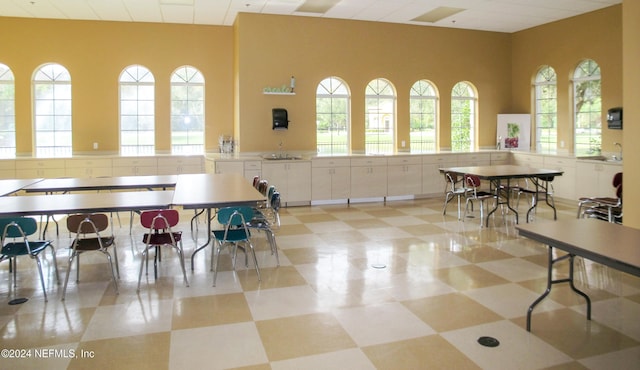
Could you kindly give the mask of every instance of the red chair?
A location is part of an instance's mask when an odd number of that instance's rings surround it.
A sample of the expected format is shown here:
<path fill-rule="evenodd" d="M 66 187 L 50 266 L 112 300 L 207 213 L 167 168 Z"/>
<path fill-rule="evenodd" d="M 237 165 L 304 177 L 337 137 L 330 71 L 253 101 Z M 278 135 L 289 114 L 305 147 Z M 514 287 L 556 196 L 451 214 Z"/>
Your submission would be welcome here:
<path fill-rule="evenodd" d="M 583 218 L 586 211 L 591 208 L 614 207 L 621 206 L 621 202 L 622 192 L 621 190 L 623 178 L 623 174 L 624 173 L 620 172 L 615 174 L 612 180 L 612 185 L 616 194 L 616 197 L 583 197 L 579 198 L 578 209 L 577 214 L 577 218 Z"/>
<path fill-rule="evenodd" d="M 145 247 L 142 253 L 142 257 L 139 275 L 137 291 L 139 292 L 142 273 L 143 268 L 146 264 L 148 273 L 148 253 L 151 248 L 155 249 L 154 264 L 154 277 L 157 277 L 157 264 L 160 257 L 160 247 L 165 246 L 169 246 L 175 249 L 178 254 L 185 284 L 189 286 L 188 280 L 186 275 L 182 242 L 182 233 L 179 231 L 174 231 L 171 229 L 179 223 L 179 214 L 177 210 L 169 209 L 153 210 L 141 212 L 140 217 L 141 225 L 149 230 L 144 234 L 143 240 Z"/>

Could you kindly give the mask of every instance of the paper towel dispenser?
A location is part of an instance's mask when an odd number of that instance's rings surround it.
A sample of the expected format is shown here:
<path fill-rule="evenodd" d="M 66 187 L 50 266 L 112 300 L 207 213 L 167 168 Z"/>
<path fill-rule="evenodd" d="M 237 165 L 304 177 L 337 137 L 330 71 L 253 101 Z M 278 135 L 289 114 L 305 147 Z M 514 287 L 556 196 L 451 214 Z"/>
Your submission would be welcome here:
<path fill-rule="evenodd" d="M 273 108 L 272 111 L 273 126 L 273 130 L 287 130 L 289 121 L 288 118 L 288 113 L 286 109 L 280 108 Z"/>

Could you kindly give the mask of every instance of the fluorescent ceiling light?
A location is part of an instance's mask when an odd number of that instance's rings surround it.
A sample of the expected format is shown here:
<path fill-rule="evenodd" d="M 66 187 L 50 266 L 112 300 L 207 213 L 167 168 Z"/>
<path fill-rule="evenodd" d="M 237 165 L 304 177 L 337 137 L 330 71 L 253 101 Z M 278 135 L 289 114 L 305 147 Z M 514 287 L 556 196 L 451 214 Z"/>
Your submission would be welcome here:
<path fill-rule="evenodd" d="M 160 5 L 189 5 L 193 6 L 194 4 L 194 0 L 161 0 L 159 1 Z"/>
<path fill-rule="evenodd" d="M 422 22 L 433 23 L 463 11 L 467 9 L 462 8 L 444 7 L 439 7 L 432 10 L 417 17 L 412 19 L 412 21 Z"/>
<path fill-rule="evenodd" d="M 316 13 L 323 14 L 325 13 L 341 0 L 307 0 L 295 10 L 298 12 Z"/>

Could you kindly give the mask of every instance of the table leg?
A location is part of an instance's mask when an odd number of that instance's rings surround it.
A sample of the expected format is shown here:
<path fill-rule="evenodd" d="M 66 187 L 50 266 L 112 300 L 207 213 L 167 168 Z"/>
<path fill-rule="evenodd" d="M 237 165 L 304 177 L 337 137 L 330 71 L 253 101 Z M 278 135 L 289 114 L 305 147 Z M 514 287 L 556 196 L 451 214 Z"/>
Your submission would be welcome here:
<path fill-rule="evenodd" d="M 205 243 L 201 246 L 197 247 L 195 251 L 192 253 L 191 258 L 191 270 L 194 271 L 194 258 L 195 254 L 206 247 L 210 244 L 212 238 L 211 221 L 211 208 L 207 208 L 206 210 L 207 216 L 207 221 L 206 219 L 207 225 L 207 239 Z"/>
<path fill-rule="evenodd" d="M 553 259 L 553 247 L 549 245 L 548 252 L 548 263 L 547 286 L 545 292 L 532 303 L 528 308 L 526 324 L 527 331 L 531 332 L 531 318 L 532 312 L 536 305 L 540 303 L 550 292 L 553 284 L 563 283 L 568 282 L 573 291 L 585 298 L 587 305 L 587 319 L 591 321 L 591 301 L 587 294 L 577 289 L 574 284 L 574 262 L 575 254 L 569 254 Z M 569 278 L 553 280 L 553 265 L 557 262 L 564 261 L 562 260 L 569 259 L 570 266 L 569 267 Z"/>

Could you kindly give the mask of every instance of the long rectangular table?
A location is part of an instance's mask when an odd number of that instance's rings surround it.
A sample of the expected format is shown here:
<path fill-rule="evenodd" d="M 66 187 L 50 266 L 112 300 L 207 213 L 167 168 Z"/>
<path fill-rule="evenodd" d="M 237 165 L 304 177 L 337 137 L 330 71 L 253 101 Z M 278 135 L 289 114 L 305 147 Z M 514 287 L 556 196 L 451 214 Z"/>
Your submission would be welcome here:
<path fill-rule="evenodd" d="M 158 191 L 148 192 L 143 192 L 84 193 L 72 194 L 32 195 L 5 197 L 0 197 L 0 216 L 5 217 L 62 214 L 96 212 L 110 212 L 164 208 L 170 207 L 173 199 L 173 191 Z"/>
<path fill-rule="evenodd" d="M 516 219 L 516 223 L 518 223 L 518 213 L 516 209 L 511 206 L 510 197 L 511 180 L 516 179 L 529 179 L 535 186 L 535 194 L 536 200 L 527 212 L 527 221 L 528 223 L 530 213 L 536 207 L 539 193 L 542 188 L 543 192 L 548 193 L 547 185 L 549 181 L 539 181 L 539 179 L 551 180 L 556 176 L 561 176 L 564 172 L 560 170 L 534 168 L 525 166 L 507 165 L 497 165 L 495 166 L 478 166 L 458 167 L 440 168 L 440 173 L 454 173 L 461 176 L 467 174 L 476 175 L 481 179 L 490 181 L 492 189 L 496 192 L 496 198 L 495 207 L 487 214 L 486 223 L 487 228 L 489 223 L 489 218 L 497 209 L 499 205 L 500 193 L 501 189 L 508 189 L 504 192 L 505 201 L 501 204 L 506 204 L 509 210 L 513 211 Z M 555 206 L 549 203 L 546 197 L 546 202 L 554 210 L 554 219 L 557 218 Z M 506 187 L 502 184 L 506 179 Z"/>
<path fill-rule="evenodd" d="M 527 314 L 527 331 L 531 330 L 531 315 L 534 308 L 540 302 L 550 293 L 552 285 L 567 282 L 576 293 L 584 297 L 587 303 L 587 319 L 591 320 L 591 301 L 585 293 L 577 289 L 574 284 L 573 264 L 575 256 L 579 256 L 618 270 L 640 277 L 640 230 L 616 224 L 594 219 L 568 219 L 555 222 L 545 222 L 515 226 L 520 235 L 548 245 L 548 266 L 547 287 L 544 293 L 530 305 Z M 569 258 L 570 267 L 569 277 L 565 279 L 553 279 L 553 264 Z M 553 254 L 554 247 L 569 254 L 554 259 Z"/>
<path fill-rule="evenodd" d="M 206 211 L 207 223 L 207 240 L 205 244 L 196 248 L 191 257 L 191 268 L 194 269 L 194 258 L 195 254 L 207 246 L 211 241 L 211 235 L 212 209 L 233 206 L 240 206 L 242 205 L 253 206 L 265 200 L 265 196 L 255 189 L 242 175 L 236 174 L 185 174 L 178 175 L 178 179 L 173 200 L 174 205 L 181 206 L 185 209 L 202 209 Z"/>
<path fill-rule="evenodd" d="M 0 196 L 4 196 L 7 195 L 12 194 L 23 189 L 23 188 L 43 180 L 43 179 L 39 178 L 37 179 L 6 179 L 0 180 Z"/>
<path fill-rule="evenodd" d="M 86 178 L 66 178 L 46 179 L 23 187 L 23 190 L 29 193 L 39 192 L 42 193 L 51 193 L 75 191 L 123 190 L 144 189 L 163 189 L 172 188 L 176 186 L 178 175 L 150 175 L 148 176 L 124 176 L 108 177 Z"/>

